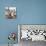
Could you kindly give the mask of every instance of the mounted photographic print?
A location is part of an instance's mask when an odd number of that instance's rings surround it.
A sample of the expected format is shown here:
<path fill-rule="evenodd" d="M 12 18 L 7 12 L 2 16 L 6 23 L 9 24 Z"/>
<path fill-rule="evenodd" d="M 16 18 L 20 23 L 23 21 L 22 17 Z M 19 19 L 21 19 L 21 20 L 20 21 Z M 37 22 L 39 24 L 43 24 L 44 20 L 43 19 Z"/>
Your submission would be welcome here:
<path fill-rule="evenodd" d="M 23 40 L 27 40 L 36 41 L 46 41 L 46 25 L 28 25 L 24 24 L 26 25 L 18 25 L 18 30 L 19 32 L 17 33 L 21 33 L 20 34 L 19 40 L 20 39 L 19 41 Z"/>
<path fill-rule="evenodd" d="M 15 19 L 16 17 L 16 7 L 5 7 L 5 15 L 7 19 Z"/>

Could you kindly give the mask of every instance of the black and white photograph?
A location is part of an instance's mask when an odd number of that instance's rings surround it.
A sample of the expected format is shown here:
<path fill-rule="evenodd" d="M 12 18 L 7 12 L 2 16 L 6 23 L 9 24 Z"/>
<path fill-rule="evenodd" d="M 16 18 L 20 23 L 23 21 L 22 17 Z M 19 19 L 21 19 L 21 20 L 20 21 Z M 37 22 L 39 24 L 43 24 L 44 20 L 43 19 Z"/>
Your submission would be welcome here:
<path fill-rule="evenodd" d="M 5 15 L 7 19 L 15 19 L 16 17 L 16 7 L 5 7 Z"/>

